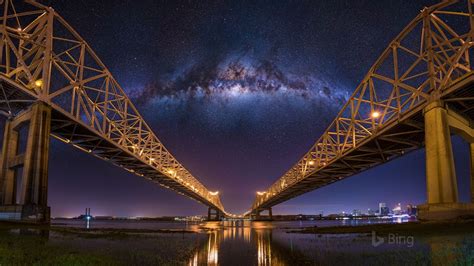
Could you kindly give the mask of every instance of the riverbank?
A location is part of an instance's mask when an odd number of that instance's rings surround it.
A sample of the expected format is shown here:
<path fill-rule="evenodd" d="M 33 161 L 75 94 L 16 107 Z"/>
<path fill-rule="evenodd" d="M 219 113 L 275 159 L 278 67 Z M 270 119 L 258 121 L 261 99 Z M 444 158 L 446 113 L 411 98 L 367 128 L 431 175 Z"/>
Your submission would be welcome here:
<path fill-rule="evenodd" d="M 341 226 L 319 227 L 310 227 L 294 230 L 288 230 L 287 233 L 314 234 L 365 234 L 371 233 L 374 231 L 381 235 L 392 233 L 416 235 L 445 235 L 459 233 L 474 233 L 474 220 L 453 220 L 455 221 L 435 222 L 409 222 L 397 224 L 373 224 L 353 226 Z"/>
<path fill-rule="evenodd" d="M 179 265 L 186 264 L 195 250 L 196 242 L 205 242 L 206 235 L 187 230 L 173 229 L 127 229 L 105 228 L 87 229 L 56 226 L 6 223 L 0 223 L 0 265 Z"/>

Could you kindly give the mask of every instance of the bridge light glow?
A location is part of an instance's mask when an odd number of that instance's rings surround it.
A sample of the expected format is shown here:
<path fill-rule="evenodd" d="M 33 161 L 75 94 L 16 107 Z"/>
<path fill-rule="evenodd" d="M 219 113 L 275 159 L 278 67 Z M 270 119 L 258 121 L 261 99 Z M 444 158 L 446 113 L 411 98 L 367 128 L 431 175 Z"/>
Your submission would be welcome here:
<path fill-rule="evenodd" d="M 261 195 L 259 196 L 266 194 L 266 192 L 257 191 L 257 195 Z"/>
<path fill-rule="evenodd" d="M 44 82 L 40 79 L 39 79 L 35 81 L 34 84 L 36 87 L 42 87 L 43 83 Z"/>
<path fill-rule="evenodd" d="M 210 192 L 209 191 L 210 195 L 215 196 L 219 194 L 219 191 L 214 191 L 216 192 Z"/>
<path fill-rule="evenodd" d="M 371 113 L 371 117 L 375 119 L 380 117 L 380 112 L 376 111 L 374 111 Z"/>
<path fill-rule="evenodd" d="M 172 175 L 176 173 L 176 171 L 172 169 L 169 169 L 167 172 L 167 173 Z"/>
<path fill-rule="evenodd" d="M 307 163 L 312 166 L 313 165 L 316 163 L 312 160 L 311 160 Z"/>

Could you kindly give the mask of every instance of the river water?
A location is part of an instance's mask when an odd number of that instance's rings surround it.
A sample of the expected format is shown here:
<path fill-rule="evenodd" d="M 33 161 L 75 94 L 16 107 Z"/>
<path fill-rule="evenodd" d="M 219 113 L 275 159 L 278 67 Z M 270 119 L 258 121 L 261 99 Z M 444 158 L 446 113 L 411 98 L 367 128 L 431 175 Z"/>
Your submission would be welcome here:
<path fill-rule="evenodd" d="M 56 244 L 70 246 L 85 251 L 98 252 L 104 250 L 122 260 L 140 264 L 156 263 L 184 265 L 378 265 L 447 265 L 451 264 L 474 265 L 474 233 L 470 233 L 415 236 L 394 234 L 381 240 L 372 234 L 305 234 L 288 232 L 299 228 L 317 226 L 354 225 L 368 223 L 391 222 L 402 222 L 400 221 L 342 220 L 338 221 L 307 221 L 273 222 L 230 221 L 222 222 L 160 222 L 138 221 L 91 221 L 89 228 L 168 229 L 184 229 L 198 233 L 153 234 L 147 237 L 136 237 L 120 239 L 82 238 L 69 238 L 53 233 L 49 235 L 49 241 Z M 86 227 L 85 221 L 56 221 L 52 224 L 69 227 Z"/>

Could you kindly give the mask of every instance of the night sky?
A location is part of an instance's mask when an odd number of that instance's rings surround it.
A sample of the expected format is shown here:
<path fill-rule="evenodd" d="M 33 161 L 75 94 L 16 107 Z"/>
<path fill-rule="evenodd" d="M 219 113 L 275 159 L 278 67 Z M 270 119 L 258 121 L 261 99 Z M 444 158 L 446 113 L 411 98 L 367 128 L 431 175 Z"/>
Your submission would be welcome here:
<path fill-rule="evenodd" d="M 257 3 L 240 1 L 130 1 L 76 1 L 56 0 L 42 2 L 55 8 L 88 42 L 120 83 L 159 138 L 178 160 L 211 190 L 219 190 L 225 209 L 232 213 L 242 213 L 250 208 L 257 190 L 264 190 L 300 159 L 327 127 L 367 71 L 387 45 L 422 8 L 438 1 L 261 1 Z M 206 207 L 53 139 L 50 158 L 49 201 L 53 216 L 77 216 L 88 206 L 94 215 L 138 216 L 206 214 Z M 390 206 L 397 204 L 422 203 L 426 200 L 424 150 L 419 150 L 397 160 L 278 205 L 274 209 L 275 214 L 330 213 L 377 207 L 379 202 L 385 202 Z M 467 200 L 469 174 L 467 144 L 455 138 L 455 145 L 461 200 Z"/>

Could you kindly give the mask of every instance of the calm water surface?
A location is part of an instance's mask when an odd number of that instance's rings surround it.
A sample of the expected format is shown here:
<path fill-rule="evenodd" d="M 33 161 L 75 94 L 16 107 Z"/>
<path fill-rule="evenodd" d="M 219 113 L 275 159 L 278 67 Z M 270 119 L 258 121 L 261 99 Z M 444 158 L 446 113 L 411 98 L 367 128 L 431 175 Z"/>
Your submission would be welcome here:
<path fill-rule="evenodd" d="M 116 250 L 125 252 L 137 252 L 149 256 L 164 256 L 174 263 L 186 265 L 347 265 L 388 265 L 418 264 L 423 265 L 448 265 L 453 264 L 474 265 L 474 234 L 442 234 L 435 236 L 407 236 L 394 234 L 390 240 L 387 236 L 382 244 L 372 242 L 376 239 L 370 234 L 327 235 L 290 233 L 287 232 L 298 228 L 317 226 L 352 225 L 358 224 L 402 221 L 387 221 L 346 220 L 342 221 L 313 221 L 269 222 L 233 221 L 219 222 L 158 222 L 136 221 L 91 221 L 90 228 L 125 228 L 148 229 L 183 229 L 199 232 L 195 234 L 155 234 L 146 239 L 138 238 L 119 240 L 87 239 L 67 239 L 51 234 L 48 240 L 62 244 L 75 244 L 80 248 Z M 61 224 L 61 226 L 84 227 L 85 221 L 56 221 L 52 224 Z M 178 251 L 186 245 L 192 252 L 184 254 Z"/>

